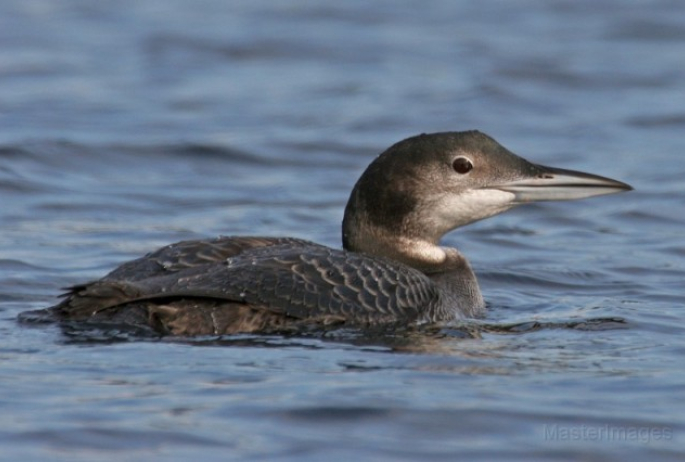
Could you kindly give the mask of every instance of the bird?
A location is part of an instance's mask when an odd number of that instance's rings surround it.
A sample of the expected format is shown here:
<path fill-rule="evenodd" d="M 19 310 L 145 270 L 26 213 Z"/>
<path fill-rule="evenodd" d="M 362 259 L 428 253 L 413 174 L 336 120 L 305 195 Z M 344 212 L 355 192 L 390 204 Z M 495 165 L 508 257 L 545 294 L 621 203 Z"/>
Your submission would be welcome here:
<path fill-rule="evenodd" d="M 441 245 L 441 238 L 452 230 L 527 203 L 580 199 L 632 190 L 629 184 L 593 174 L 538 165 L 521 158 L 479 130 L 422 134 L 399 141 L 376 157 L 357 181 L 346 204 L 342 226 L 342 250 L 293 237 L 233 236 L 177 242 L 120 265 L 101 279 L 69 287 L 58 305 L 38 311 L 56 321 L 95 326 L 115 326 L 138 329 L 164 336 L 192 336 L 287 332 L 308 329 L 398 327 L 446 323 L 485 316 L 486 307 L 476 276 L 467 258 L 455 248 Z"/>

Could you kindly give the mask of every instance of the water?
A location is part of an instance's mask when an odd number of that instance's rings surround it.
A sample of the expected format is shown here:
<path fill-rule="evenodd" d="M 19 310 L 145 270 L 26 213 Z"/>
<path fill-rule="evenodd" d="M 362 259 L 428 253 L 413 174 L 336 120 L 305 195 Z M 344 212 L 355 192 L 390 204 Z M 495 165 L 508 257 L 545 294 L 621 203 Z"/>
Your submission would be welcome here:
<path fill-rule="evenodd" d="M 5 0 L 0 7 L 0 458 L 6 460 L 458 460 L 681 460 L 685 454 L 683 265 L 685 84 L 685 6 L 676 1 L 422 2 L 189 1 L 147 0 L 116 2 Z M 481 128 L 518 154 L 540 163 L 595 172 L 630 182 L 637 191 L 588 201 L 527 206 L 453 233 L 445 239 L 471 258 L 489 305 L 488 318 L 465 333 L 456 328 L 377 339 L 348 335 L 297 338 L 241 336 L 213 339 L 152 341 L 121 336 L 74 335 L 55 326 L 27 327 L 16 323 L 17 313 L 51 305 L 62 287 L 101 276 L 117 264 L 172 241 L 226 234 L 291 235 L 338 247 L 342 210 L 352 185 L 373 156 L 396 141 L 418 132 Z"/>

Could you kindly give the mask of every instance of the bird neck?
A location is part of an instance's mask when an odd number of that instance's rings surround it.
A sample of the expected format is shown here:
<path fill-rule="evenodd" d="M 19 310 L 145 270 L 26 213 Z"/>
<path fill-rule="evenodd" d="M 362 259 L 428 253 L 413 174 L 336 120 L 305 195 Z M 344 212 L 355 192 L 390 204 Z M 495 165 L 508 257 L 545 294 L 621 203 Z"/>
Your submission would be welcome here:
<path fill-rule="evenodd" d="M 343 246 L 346 250 L 389 258 L 423 272 L 438 286 L 442 288 L 441 295 L 445 299 L 431 316 L 431 320 L 439 320 L 452 319 L 456 317 L 454 310 L 458 307 L 468 316 L 480 316 L 485 306 L 476 276 L 467 260 L 456 248 L 440 246 L 438 240 L 412 236 L 402 232 L 403 227 L 399 225 L 391 229 L 384 227 L 375 226 L 368 220 L 356 213 L 346 213 L 343 223 Z"/>
<path fill-rule="evenodd" d="M 432 321 L 452 319 L 456 317 L 454 310 L 458 308 L 470 317 L 476 317 L 482 314 L 485 306 L 476 276 L 467 260 L 456 248 L 440 246 L 425 240 L 386 236 L 382 238 L 356 235 L 347 236 L 345 250 L 386 257 L 414 268 L 420 271 L 430 278 L 441 290 L 443 301 L 437 308 L 438 312 L 432 313 Z"/>
<path fill-rule="evenodd" d="M 343 246 L 345 250 L 386 257 L 405 264 L 428 274 L 448 271 L 453 268 L 458 268 L 462 266 L 465 259 L 455 248 L 443 247 L 430 240 L 417 237 L 411 237 L 399 234 L 399 230 L 389 230 L 371 226 L 367 223 L 357 223 L 355 226 L 343 226 Z"/>
<path fill-rule="evenodd" d="M 405 264 L 428 274 L 446 271 L 462 266 L 464 258 L 455 248 L 442 247 L 438 244 L 443 232 L 433 226 L 417 226 L 417 223 L 426 223 L 425 219 L 416 215 L 424 209 L 418 204 L 404 197 L 391 196 L 385 189 L 379 189 L 372 194 L 367 191 L 361 195 L 359 184 L 354 189 L 345 210 L 342 226 L 342 234 L 343 246 L 345 250 L 386 257 Z"/>

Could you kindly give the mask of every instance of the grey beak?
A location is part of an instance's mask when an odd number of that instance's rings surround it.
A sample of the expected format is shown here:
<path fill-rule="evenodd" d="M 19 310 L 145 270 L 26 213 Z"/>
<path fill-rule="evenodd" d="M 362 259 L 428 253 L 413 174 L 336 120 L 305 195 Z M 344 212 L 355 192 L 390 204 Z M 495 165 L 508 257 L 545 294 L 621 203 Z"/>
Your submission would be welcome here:
<path fill-rule="evenodd" d="M 581 199 L 591 197 L 616 193 L 633 189 L 630 185 L 616 180 L 592 174 L 576 171 L 535 165 L 535 169 L 539 172 L 534 176 L 511 181 L 489 188 L 514 193 L 516 203 L 522 203 L 540 201 L 557 201 Z"/>

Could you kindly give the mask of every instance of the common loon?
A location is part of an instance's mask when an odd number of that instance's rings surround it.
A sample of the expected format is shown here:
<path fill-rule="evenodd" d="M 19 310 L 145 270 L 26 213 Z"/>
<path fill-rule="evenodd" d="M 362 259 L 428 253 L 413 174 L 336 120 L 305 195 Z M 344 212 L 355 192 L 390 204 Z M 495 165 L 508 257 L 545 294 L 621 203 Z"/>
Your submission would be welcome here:
<path fill-rule="evenodd" d="M 485 305 L 475 275 L 465 257 L 457 249 L 438 245 L 441 237 L 453 229 L 498 214 L 520 204 L 537 201 L 572 200 L 632 190 L 626 183 L 595 175 L 533 164 L 507 150 L 492 138 L 478 131 L 423 134 L 395 143 L 372 162 L 355 185 L 346 206 L 342 226 L 343 251 L 296 238 L 254 237 L 225 237 L 176 243 L 124 264 L 97 281 L 71 287 L 60 304 L 42 311 L 56 320 L 136 327 L 162 334 L 185 336 L 278 331 L 310 327 L 404 325 L 440 322 L 484 315 Z"/>

